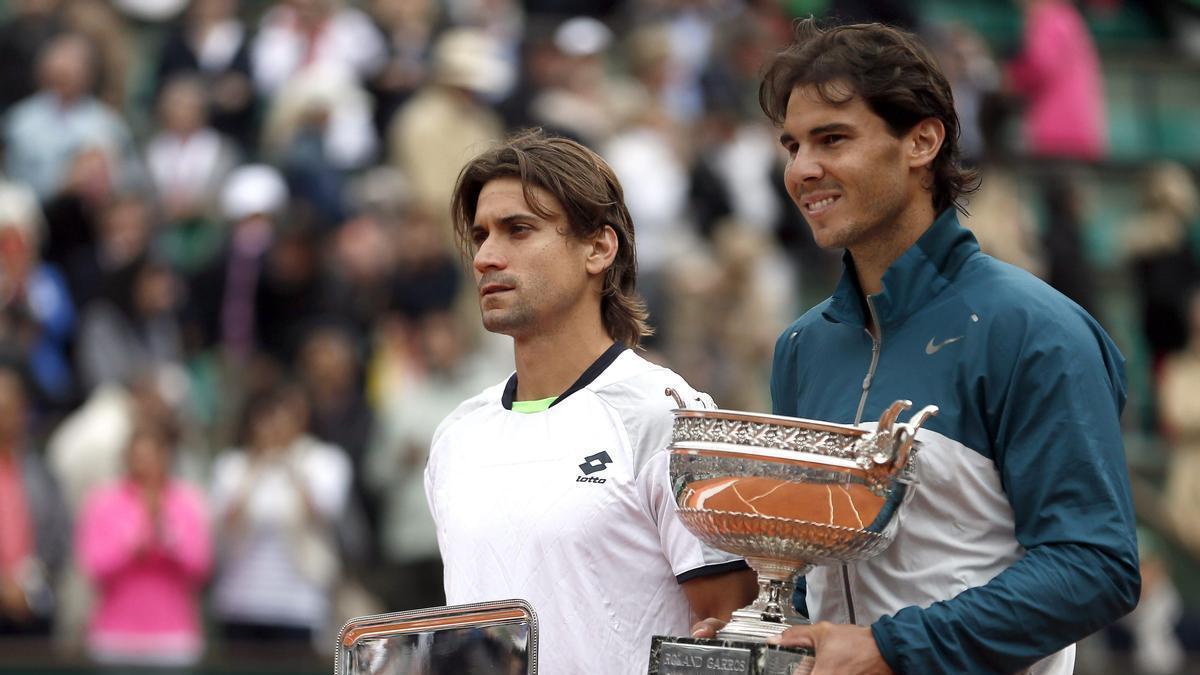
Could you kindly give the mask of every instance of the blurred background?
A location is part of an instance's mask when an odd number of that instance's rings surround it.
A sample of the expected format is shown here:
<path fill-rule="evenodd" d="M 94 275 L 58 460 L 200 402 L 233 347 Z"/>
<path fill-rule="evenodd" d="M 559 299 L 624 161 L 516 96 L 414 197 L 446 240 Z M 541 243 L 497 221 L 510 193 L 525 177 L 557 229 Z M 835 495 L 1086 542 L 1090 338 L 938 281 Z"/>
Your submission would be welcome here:
<path fill-rule="evenodd" d="M 1139 520 L 1144 582 L 1142 602 L 1135 614 L 1081 644 L 1077 673 L 1200 673 L 1200 1 L 1173 0 L 4 0 L 0 7 L 0 673 L 327 673 L 337 630 L 349 616 L 442 604 L 440 563 L 420 476 L 433 430 L 454 405 L 511 372 L 511 344 L 480 330 L 472 283 L 451 240 L 447 203 L 462 162 L 508 131 L 533 125 L 578 139 L 604 154 L 622 180 L 637 229 L 641 282 L 657 332 L 647 352 L 732 409 L 768 410 L 767 383 L 774 338 L 789 321 L 832 291 L 840 256 L 819 250 L 783 190 L 777 135 L 757 108 L 757 76 L 766 56 L 787 43 L 796 16 L 885 21 L 920 33 L 951 81 L 962 123 L 962 154 L 984 177 L 964 219 L 989 253 L 1037 274 L 1096 315 L 1126 355 L 1130 395 L 1123 422 Z"/>

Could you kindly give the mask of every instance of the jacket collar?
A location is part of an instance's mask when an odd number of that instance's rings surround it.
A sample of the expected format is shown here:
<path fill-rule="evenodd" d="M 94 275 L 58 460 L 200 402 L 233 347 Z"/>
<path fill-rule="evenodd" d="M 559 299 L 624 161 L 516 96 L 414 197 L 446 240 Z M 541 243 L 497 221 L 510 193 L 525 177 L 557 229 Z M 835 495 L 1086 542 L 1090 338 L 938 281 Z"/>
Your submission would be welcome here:
<path fill-rule="evenodd" d="M 923 307 L 949 284 L 967 258 L 980 250 L 973 234 L 959 223 L 956 210 L 952 207 L 941 213 L 925 233 L 888 268 L 882 279 L 882 291 L 871 298 L 881 327 L 886 328 L 902 322 Z M 827 308 L 821 313 L 826 320 L 858 326 L 865 326 L 868 311 L 851 254 L 848 250 L 843 255 L 844 271 Z"/>

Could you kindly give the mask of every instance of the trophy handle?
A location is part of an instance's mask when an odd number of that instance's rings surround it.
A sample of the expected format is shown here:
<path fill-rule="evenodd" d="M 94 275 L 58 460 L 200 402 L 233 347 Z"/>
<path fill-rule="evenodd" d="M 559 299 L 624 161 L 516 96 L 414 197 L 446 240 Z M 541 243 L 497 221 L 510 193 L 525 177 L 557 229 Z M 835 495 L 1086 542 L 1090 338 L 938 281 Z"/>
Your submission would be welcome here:
<path fill-rule="evenodd" d="M 878 482 L 883 482 L 904 465 L 897 461 L 898 457 L 897 453 L 899 432 L 893 430 L 900 413 L 912 405 L 912 401 L 900 399 L 893 402 L 881 415 L 874 431 L 860 439 L 855 445 L 856 461 L 860 468 L 875 476 Z"/>
<path fill-rule="evenodd" d="M 911 417 L 908 423 L 896 426 L 895 422 L 901 412 L 913 404 L 907 400 L 896 400 L 882 415 L 875 431 L 859 441 L 856 461 L 860 468 L 867 472 L 869 486 L 876 494 L 885 491 L 892 480 L 902 475 L 908 466 L 917 431 L 926 420 L 939 412 L 936 405 L 927 405 Z"/>
<path fill-rule="evenodd" d="M 939 408 L 935 405 L 927 405 L 912 416 L 906 424 L 900 426 L 896 436 L 898 443 L 895 466 L 902 470 L 907 466 L 917 432 L 920 428 L 929 418 L 938 414 Z"/>
<path fill-rule="evenodd" d="M 689 409 L 678 391 L 671 387 L 667 387 L 664 392 L 664 395 L 670 396 L 674 399 L 679 410 L 685 410 Z M 698 408 L 702 410 L 708 409 L 708 405 L 703 398 L 698 396 L 693 398 L 698 404 Z"/>
<path fill-rule="evenodd" d="M 907 400 L 896 400 L 881 416 L 877 425 L 877 433 L 891 431 L 892 427 L 902 411 L 911 407 L 913 402 Z"/>
<path fill-rule="evenodd" d="M 682 410 L 687 409 L 687 406 L 680 394 L 673 388 L 667 387 L 663 394 L 672 397 L 675 401 L 678 408 Z"/>

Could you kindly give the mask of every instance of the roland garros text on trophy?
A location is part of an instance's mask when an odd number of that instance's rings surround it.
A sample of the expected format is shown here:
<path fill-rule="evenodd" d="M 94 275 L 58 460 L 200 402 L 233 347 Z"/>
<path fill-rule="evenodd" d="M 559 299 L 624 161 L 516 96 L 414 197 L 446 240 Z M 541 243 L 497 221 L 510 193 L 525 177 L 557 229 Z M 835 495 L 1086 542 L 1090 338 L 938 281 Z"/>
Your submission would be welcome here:
<path fill-rule="evenodd" d="M 874 431 L 846 425 L 781 416 L 716 409 L 689 409 L 673 390 L 667 390 L 677 401 L 670 449 L 670 476 L 681 522 L 706 544 L 744 557 L 758 575 L 759 595 L 751 605 L 733 613 L 732 620 L 711 639 L 655 636 L 648 670 L 651 675 L 804 675 L 813 668 L 813 651 L 770 646 L 765 641 L 806 620 L 792 609 L 793 579 L 816 565 L 844 564 L 870 558 L 882 552 L 895 537 L 898 511 L 914 474 L 917 455 L 914 436 L 922 424 L 938 411 L 935 405 L 922 408 L 903 424 L 896 423 L 910 401 L 896 401 L 883 413 Z"/>

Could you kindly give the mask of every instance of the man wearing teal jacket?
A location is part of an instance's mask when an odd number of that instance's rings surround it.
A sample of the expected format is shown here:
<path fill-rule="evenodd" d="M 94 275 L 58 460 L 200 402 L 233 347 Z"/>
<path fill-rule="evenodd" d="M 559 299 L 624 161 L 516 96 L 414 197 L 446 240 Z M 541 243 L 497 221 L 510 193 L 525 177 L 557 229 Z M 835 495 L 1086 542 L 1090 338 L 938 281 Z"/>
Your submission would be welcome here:
<path fill-rule="evenodd" d="M 872 422 L 897 398 L 941 408 L 920 433 L 916 486 L 905 503 L 895 543 L 878 557 L 858 564 L 814 569 L 797 595 L 798 606 L 818 623 L 788 629 L 781 643 L 815 648 L 815 673 L 1072 673 L 1075 642 L 1132 610 L 1140 591 L 1134 520 L 1119 421 L 1126 394 L 1122 357 L 1101 327 L 1085 311 L 1031 275 L 983 254 L 971 233 L 959 224 L 955 206 L 974 178 L 957 165 L 958 124 L 948 83 L 924 49 L 910 35 L 876 24 L 820 29 L 807 20 L 797 25 L 797 40 L 770 64 L 759 93 L 764 111 L 779 125 L 788 160 L 784 183 L 823 248 L 845 248 L 845 272 L 834 294 L 788 327 L 777 342 L 771 385 L 776 414 L 856 424 Z"/>

